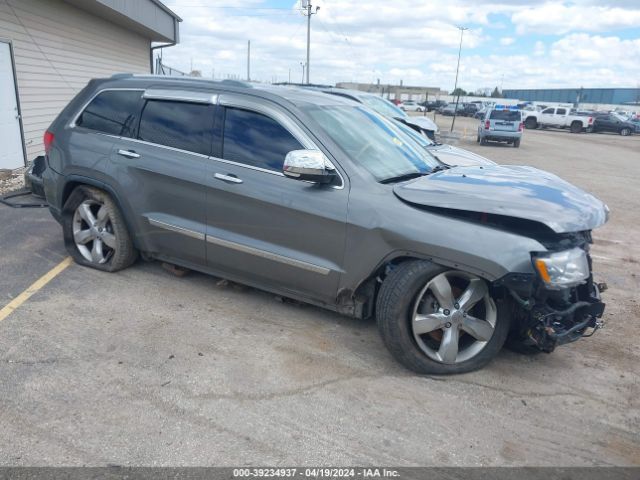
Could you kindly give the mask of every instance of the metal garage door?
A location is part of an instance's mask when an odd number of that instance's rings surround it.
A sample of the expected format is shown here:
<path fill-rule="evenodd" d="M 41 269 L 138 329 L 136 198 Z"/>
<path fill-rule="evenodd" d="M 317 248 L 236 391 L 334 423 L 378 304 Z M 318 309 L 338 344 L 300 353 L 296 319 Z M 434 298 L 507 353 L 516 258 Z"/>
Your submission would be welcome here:
<path fill-rule="evenodd" d="M 0 40 L 0 147 L 0 168 L 4 168 L 13 169 L 19 167 L 24 166 L 24 155 L 19 112 L 16 93 L 16 88 L 11 48 L 10 44 Z"/>

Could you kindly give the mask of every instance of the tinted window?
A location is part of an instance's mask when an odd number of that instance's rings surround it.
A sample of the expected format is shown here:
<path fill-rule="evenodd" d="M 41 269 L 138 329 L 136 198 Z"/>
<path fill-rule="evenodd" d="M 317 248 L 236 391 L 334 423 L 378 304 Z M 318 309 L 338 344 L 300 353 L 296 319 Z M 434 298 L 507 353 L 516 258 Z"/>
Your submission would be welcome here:
<path fill-rule="evenodd" d="M 138 103 L 142 95 L 142 91 L 105 91 L 93 99 L 76 121 L 76 125 L 93 130 L 109 134 L 129 137 L 133 136 Z"/>
<path fill-rule="evenodd" d="M 273 170 L 282 170 L 283 163 L 287 153 L 293 150 L 298 150 L 303 148 L 297 140 L 283 127 L 274 120 L 262 114 L 245 110 L 233 108 L 226 108 L 223 147 L 223 158 L 229 160 L 257 167 Z"/>
<path fill-rule="evenodd" d="M 561 115 L 567 114 L 566 113 L 566 109 L 560 108 L 556 110 L 556 114 Z"/>
<path fill-rule="evenodd" d="M 213 126 L 213 106 L 205 104 L 187 103 L 183 102 L 150 100 L 146 104 L 142 113 L 138 138 L 150 142 L 206 155 L 210 155 Z"/>
<path fill-rule="evenodd" d="M 490 115 L 490 119 L 496 120 L 511 121 L 511 122 L 516 121 L 521 121 L 521 114 L 519 111 L 505 110 L 493 110 Z"/>
<path fill-rule="evenodd" d="M 553 114 L 555 109 L 553 108 L 549 108 L 544 110 L 540 113 L 547 114 Z"/>

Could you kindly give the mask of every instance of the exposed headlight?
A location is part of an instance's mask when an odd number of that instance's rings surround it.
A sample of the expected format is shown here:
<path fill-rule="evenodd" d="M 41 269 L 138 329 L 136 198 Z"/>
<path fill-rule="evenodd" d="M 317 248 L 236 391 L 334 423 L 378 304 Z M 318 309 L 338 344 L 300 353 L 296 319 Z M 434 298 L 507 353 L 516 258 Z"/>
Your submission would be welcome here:
<path fill-rule="evenodd" d="M 538 273 L 548 288 L 555 289 L 559 289 L 571 287 L 584 283 L 590 276 L 589 267 L 586 252 L 582 249 L 577 247 L 570 250 L 548 254 L 533 256 L 533 263 Z"/>

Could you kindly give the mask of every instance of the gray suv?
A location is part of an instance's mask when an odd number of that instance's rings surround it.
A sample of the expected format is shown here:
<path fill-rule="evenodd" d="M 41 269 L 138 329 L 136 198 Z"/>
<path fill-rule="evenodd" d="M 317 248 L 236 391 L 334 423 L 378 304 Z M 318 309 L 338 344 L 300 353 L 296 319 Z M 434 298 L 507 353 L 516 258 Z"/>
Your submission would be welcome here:
<path fill-rule="evenodd" d="M 43 176 L 46 197 L 55 218 L 61 223 L 66 247 L 77 263 L 111 273 L 132 265 L 139 255 L 219 276 L 359 318 L 375 318 L 385 344 L 396 359 L 415 372 L 435 374 L 461 373 L 481 367 L 496 355 L 506 341 L 516 348 L 548 351 L 598 330 L 604 307 L 592 276 L 589 250 L 592 229 L 606 222 L 608 210 L 601 201 L 551 174 L 529 167 L 488 165 L 451 168 L 441 163 L 417 142 L 413 131 L 357 103 L 324 93 L 284 87 L 256 88 L 201 80 L 122 75 L 92 81 L 67 106 L 45 134 L 46 166 Z"/>

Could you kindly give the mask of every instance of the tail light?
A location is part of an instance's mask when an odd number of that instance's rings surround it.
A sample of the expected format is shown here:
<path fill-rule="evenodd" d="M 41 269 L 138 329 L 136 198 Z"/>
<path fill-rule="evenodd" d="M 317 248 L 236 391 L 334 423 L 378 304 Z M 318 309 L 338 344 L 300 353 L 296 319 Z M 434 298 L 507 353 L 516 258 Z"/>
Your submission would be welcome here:
<path fill-rule="evenodd" d="M 592 124 L 593 122 L 593 117 L 589 117 L 588 122 L 588 124 Z"/>
<path fill-rule="evenodd" d="M 490 122 L 491 121 L 487 120 L 485 122 L 484 128 L 487 130 L 491 129 L 490 128 Z"/>
<path fill-rule="evenodd" d="M 524 124 L 522 121 L 519 125 L 519 131 L 522 132 L 524 131 Z"/>
<path fill-rule="evenodd" d="M 45 154 L 48 155 L 54 140 L 54 134 L 49 131 L 45 131 L 43 139 Z"/>

